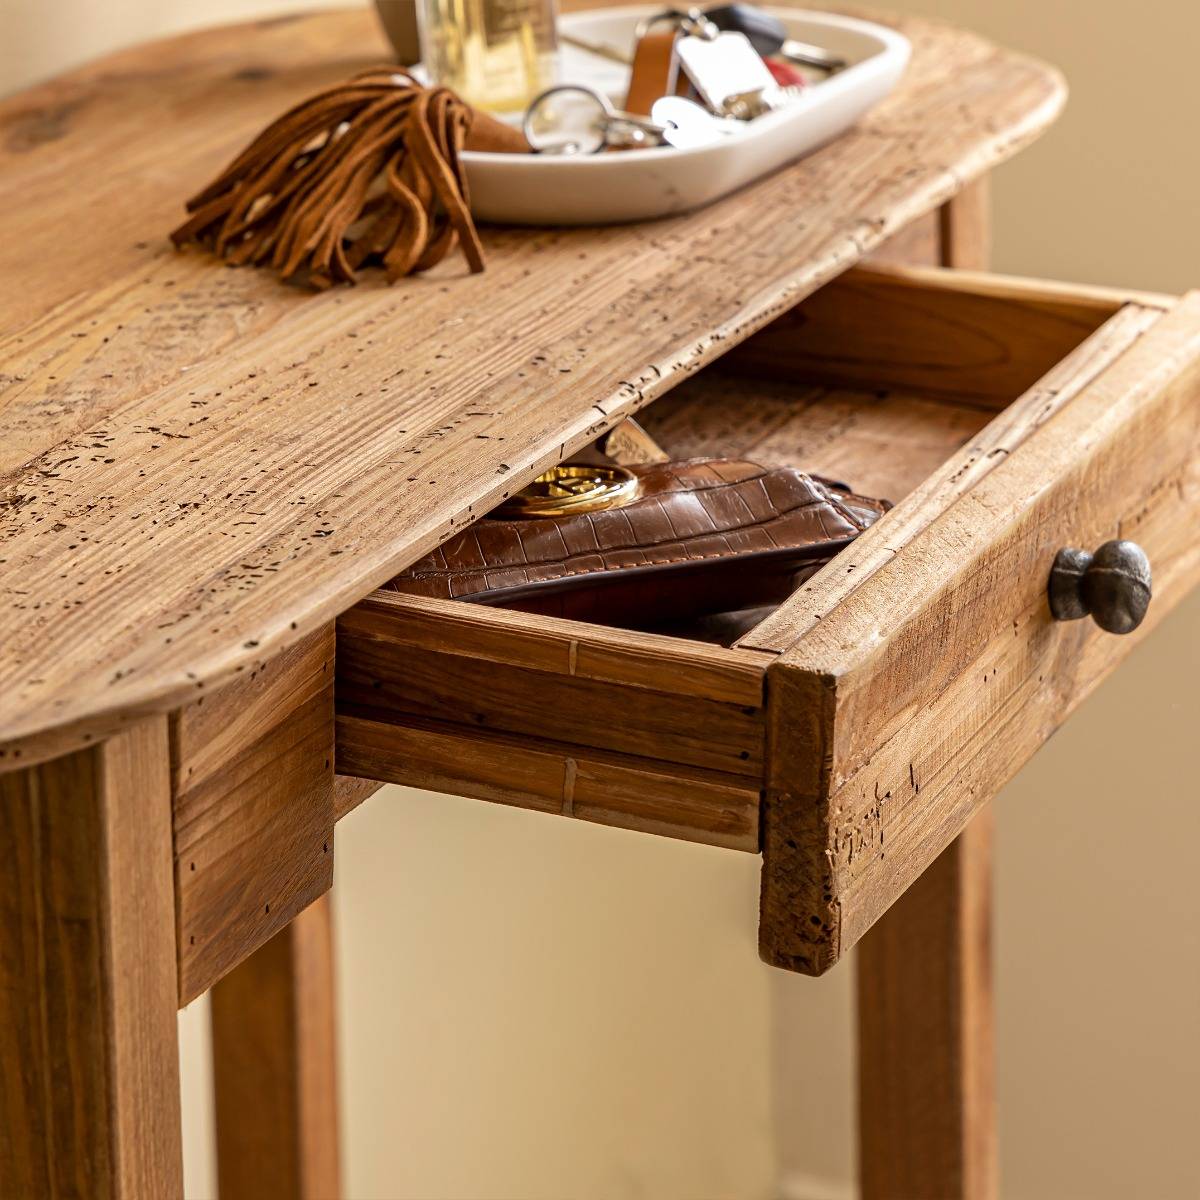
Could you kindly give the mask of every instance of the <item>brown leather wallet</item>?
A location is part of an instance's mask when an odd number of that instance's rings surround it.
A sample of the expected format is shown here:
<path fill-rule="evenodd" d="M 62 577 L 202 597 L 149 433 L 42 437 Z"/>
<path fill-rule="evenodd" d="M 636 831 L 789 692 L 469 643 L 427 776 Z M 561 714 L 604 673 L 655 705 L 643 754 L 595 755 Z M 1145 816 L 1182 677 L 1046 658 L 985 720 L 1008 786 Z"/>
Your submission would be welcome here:
<path fill-rule="evenodd" d="M 615 507 L 563 516 L 512 519 L 494 514 L 483 518 L 393 579 L 387 587 L 406 593 L 467 601 L 605 624 L 641 626 L 779 602 L 890 507 L 886 502 L 858 496 L 842 486 L 792 468 L 766 468 L 743 460 L 699 459 L 628 468 L 637 479 L 636 497 Z"/>

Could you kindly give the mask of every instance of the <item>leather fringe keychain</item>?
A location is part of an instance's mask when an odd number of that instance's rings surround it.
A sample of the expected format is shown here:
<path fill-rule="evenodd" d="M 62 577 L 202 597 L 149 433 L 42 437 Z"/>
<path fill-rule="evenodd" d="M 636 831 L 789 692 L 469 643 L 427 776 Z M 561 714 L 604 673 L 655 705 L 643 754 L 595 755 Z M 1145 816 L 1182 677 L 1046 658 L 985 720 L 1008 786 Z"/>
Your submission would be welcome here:
<path fill-rule="evenodd" d="M 382 265 L 390 281 L 434 266 L 459 244 L 472 272 L 485 269 L 482 246 L 470 212 L 466 177 L 458 156 L 462 149 L 529 152 L 522 133 L 476 110 L 445 87 L 427 88 L 395 67 L 379 67 L 312 96 L 267 126 L 216 180 L 186 203 L 191 216 L 170 235 L 177 247 L 194 240 L 234 264 L 269 265 L 285 279 L 300 277 L 316 288 L 356 281 L 356 268 L 373 262 Z"/>

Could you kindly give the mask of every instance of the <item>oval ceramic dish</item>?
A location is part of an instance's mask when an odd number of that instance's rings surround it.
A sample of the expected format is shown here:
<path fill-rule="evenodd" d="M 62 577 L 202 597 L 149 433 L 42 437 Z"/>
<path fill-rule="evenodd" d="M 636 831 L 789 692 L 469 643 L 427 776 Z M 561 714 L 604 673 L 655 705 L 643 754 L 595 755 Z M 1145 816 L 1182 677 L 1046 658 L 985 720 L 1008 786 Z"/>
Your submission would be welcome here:
<path fill-rule="evenodd" d="M 794 104 L 751 121 L 743 134 L 694 149 L 659 148 L 578 157 L 469 152 L 460 155 L 468 176 L 472 213 L 483 222 L 525 225 L 586 225 L 644 220 L 699 208 L 815 149 L 844 132 L 892 90 L 907 65 L 911 49 L 907 39 L 887 27 L 838 15 L 781 8 L 766 8 L 786 26 L 789 37 L 829 48 L 850 62 L 845 70 L 811 86 Z M 661 8 L 638 6 L 561 16 L 558 27 L 574 38 L 631 52 L 637 21 Z M 621 103 L 628 70 L 570 46 L 563 47 L 563 79 L 590 84 Z"/>

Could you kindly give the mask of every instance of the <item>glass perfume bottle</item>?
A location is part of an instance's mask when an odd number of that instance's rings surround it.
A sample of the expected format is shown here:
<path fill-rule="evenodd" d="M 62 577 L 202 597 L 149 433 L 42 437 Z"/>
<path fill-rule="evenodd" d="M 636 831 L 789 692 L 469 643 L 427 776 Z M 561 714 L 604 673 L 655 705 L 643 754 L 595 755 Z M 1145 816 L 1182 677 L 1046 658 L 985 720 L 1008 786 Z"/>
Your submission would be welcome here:
<path fill-rule="evenodd" d="M 418 0 L 424 65 L 432 81 L 450 87 L 470 104 L 494 112 L 523 110 L 531 99 L 554 82 L 556 49 L 554 0 Z"/>

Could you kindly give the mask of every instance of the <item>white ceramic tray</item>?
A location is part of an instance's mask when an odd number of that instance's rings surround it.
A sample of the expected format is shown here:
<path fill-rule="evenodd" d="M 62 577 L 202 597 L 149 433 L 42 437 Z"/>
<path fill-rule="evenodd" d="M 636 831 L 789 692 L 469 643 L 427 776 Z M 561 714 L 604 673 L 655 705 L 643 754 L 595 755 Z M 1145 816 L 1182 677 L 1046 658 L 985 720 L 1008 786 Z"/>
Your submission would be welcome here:
<path fill-rule="evenodd" d="M 785 25 L 791 38 L 827 47 L 852 64 L 838 74 L 811 86 L 793 105 L 753 120 L 744 132 L 714 144 L 686 150 L 667 147 L 579 157 L 464 152 L 461 157 L 467 173 L 472 210 L 477 219 L 493 223 L 528 225 L 589 225 L 644 220 L 698 208 L 814 150 L 845 131 L 892 90 L 907 65 L 911 48 L 906 38 L 886 27 L 838 15 L 781 8 L 766 8 Z M 637 20 L 662 8 L 641 5 L 562 16 L 559 28 L 582 40 L 630 50 Z M 561 75 L 566 80 L 591 84 L 621 104 L 628 70 L 587 53 L 564 46 Z"/>

